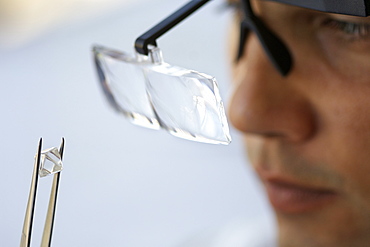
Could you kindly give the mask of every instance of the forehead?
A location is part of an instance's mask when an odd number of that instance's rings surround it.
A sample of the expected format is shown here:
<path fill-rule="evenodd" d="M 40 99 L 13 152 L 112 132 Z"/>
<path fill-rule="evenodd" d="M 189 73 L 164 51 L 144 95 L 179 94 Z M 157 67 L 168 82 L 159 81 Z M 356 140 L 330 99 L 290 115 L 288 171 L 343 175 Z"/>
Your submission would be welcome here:
<path fill-rule="evenodd" d="M 348 15 L 361 16 L 370 16 L 370 1 L 366 0 L 264 0 L 267 1 L 271 1 L 283 3 L 296 6 L 307 8 L 320 11 L 331 13 L 344 14 Z"/>

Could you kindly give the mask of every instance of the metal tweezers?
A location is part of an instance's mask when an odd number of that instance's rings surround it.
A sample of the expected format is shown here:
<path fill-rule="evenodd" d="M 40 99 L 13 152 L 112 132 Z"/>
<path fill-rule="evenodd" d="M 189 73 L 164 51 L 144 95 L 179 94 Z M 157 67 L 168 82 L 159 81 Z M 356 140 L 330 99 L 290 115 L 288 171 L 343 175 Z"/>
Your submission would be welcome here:
<path fill-rule="evenodd" d="M 40 138 L 38 146 L 38 150 L 36 154 L 29 195 L 26 211 L 23 228 L 21 239 L 20 247 L 30 247 L 31 241 L 32 229 L 34 214 L 36 199 L 38 181 L 40 169 L 42 146 L 42 138 Z M 54 173 L 54 175 L 46 218 L 44 228 L 41 244 L 41 247 L 50 247 L 51 243 L 54 221 L 55 216 L 58 191 L 60 176 L 60 172 Z M 64 148 L 64 139 L 63 137 L 58 151 L 62 160 Z"/>

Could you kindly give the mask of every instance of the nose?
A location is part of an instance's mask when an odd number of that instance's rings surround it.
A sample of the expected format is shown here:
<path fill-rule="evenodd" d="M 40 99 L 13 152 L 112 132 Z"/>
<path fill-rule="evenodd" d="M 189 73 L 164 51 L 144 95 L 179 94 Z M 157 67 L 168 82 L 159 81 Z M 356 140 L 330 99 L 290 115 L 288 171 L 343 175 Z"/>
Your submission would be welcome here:
<path fill-rule="evenodd" d="M 232 124 L 239 130 L 247 134 L 253 134 L 265 137 L 273 137 L 284 138 L 290 141 L 297 142 L 306 140 L 312 136 L 315 130 L 315 115 L 308 99 L 300 84 L 299 78 L 293 68 L 292 72 L 286 77 L 282 77 L 269 61 L 258 40 L 252 33 L 245 47 L 245 53 L 236 66 L 233 71 L 235 87 L 233 95 L 229 107 L 229 117 Z"/>

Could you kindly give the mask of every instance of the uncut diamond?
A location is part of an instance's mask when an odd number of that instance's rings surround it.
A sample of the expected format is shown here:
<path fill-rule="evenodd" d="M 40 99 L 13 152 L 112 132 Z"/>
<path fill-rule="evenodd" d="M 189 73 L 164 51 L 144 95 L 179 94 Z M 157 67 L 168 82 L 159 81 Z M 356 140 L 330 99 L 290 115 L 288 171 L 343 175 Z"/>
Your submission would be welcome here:
<path fill-rule="evenodd" d="M 40 177 L 44 177 L 53 174 L 60 172 L 63 168 L 63 166 L 60 154 L 57 148 L 53 146 L 53 148 L 48 149 L 41 152 L 41 158 L 40 171 L 39 173 Z"/>

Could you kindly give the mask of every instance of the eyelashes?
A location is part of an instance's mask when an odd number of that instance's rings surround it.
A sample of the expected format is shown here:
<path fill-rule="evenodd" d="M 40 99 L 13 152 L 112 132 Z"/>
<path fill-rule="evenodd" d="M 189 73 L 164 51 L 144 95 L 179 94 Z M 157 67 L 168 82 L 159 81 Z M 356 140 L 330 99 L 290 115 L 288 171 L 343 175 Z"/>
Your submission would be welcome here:
<path fill-rule="evenodd" d="M 370 39 L 370 24 L 368 23 L 356 23 L 341 21 L 339 20 L 329 19 L 324 22 L 324 25 L 328 27 L 334 29 L 332 30 L 341 32 L 346 35 L 352 40 L 363 40 Z"/>

